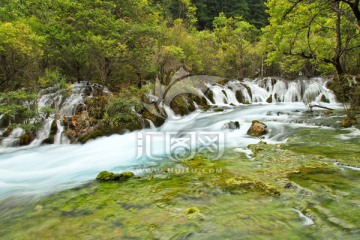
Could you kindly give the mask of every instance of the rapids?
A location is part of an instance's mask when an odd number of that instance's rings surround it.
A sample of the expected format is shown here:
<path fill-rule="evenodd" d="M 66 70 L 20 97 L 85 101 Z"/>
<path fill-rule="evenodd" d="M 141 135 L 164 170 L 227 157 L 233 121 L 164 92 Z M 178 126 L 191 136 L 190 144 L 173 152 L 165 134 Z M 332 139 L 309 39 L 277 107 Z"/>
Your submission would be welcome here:
<path fill-rule="evenodd" d="M 55 119 L 54 115 L 44 121 L 44 128 L 38 132 L 38 137 L 30 146 L 15 148 L 2 148 L 0 156 L 0 198 L 15 195 L 40 195 L 77 186 L 95 178 L 98 173 L 103 170 L 116 171 L 133 169 L 153 162 L 160 159 L 166 159 L 167 155 L 172 152 L 168 151 L 166 133 L 172 133 L 179 140 L 184 133 L 225 132 L 224 148 L 235 148 L 241 151 L 246 151 L 246 145 L 257 143 L 262 139 L 248 136 L 247 132 L 253 120 L 258 120 L 268 124 L 269 133 L 265 137 L 265 141 L 269 143 L 283 143 L 291 133 L 291 129 L 303 126 L 295 123 L 297 118 L 300 118 L 307 109 L 307 105 L 325 100 L 322 105 L 333 108 L 339 108 L 334 96 L 326 87 L 327 79 L 317 78 L 309 80 L 298 80 L 287 82 L 280 79 L 265 78 L 252 81 L 247 79 L 242 82 L 238 81 L 231 81 L 223 86 L 217 84 L 208 86 L 213 93 L 213 100 L 212 105 L 227 106 L 223 112 L 204 112 L 197 110 L 191 114 L 184 117 L 177 116 L 169 107 L 165 107 L 168 118 L 163 126 L 156 128 L 150 122 L 151 128 L 140 131 L 100 138 L 83 145 L 76 144 L 70 145 L 62 133 L 64 129 L 59 120 L 57 121 L 58 129 L 55 139 L 56 144 L 47 146 L 39 146 L 42 140 L 46 138 L 49 134 L 51 123 Z M 60 110 L 60 116 L 71 116 L 75 112 L 77 107 L 84 102 L 84 92 L 88 84 L 80 83 L 73 86 L 71 96 L 65 99 L 60 90 L 53 93 L 43 93 L 40 99 L 39 107 L 52 106 Z M 157 135 L 146 147 L 150 149 L 153 160 L 143 155 L 139 156 L 139 136 L 147 136 L 148 133 Z M 17 139 L 22 133 L 22 129 L 15 129 L 8 139 L 3 140 L 3 146 L 14 146 Z M 238 121 L 241 129 L 233 130 L 224 130 L 223 126 L 230 121 Z M 202 146 L 198 143 L 191 143 L 190 149 L 196 149 Z M 237 91 L 241 92 L 242 101 L 253 104 L 244 104 L 239 101 Z M 272 100 L 269 104 L 268 98 L 272 96 Z"/>
<path fill-rule="evenodd" d="M 240 130 L 225 130 L 225 148 L 244 148 L 250 144 L 258 143 L 260 139 L 246 135 L 248 129 L 251 125 L 252 120 L 264 121 L 268 126 L 270 133 L 265 136 L 265 141 L 271 143 L 283 142 L 291 133 L 291 128 L 296 128 L 303 125 L 289 123 L 302 115 L 297 110 L 305 111 L 306 107 L 301 103 L 280 103 L 278 104 L 256 104 L 237 107 L 220 112 L 205 112 L 197 111 L 183 118 L 176 116 L 167 120 L 164 125 L 156 129 L 145 129 L 140 132 L 133 132 L 122 135 L 115 135 L 98 139 L 83 145 L 76 144 L 70 145 L 52 145 L 33 148 L 31 147 L 11 148 L 3 150 L 0 156 L 0 198 L 13 195 L 42 194 L 73 187 L 94 179 L 99 172 L 103 170 L 115 171 L 124 170 L 130 170 L 145 164 L 150 164 L 154 160 L 137 157 L 138 147 L 137 143 L 139 133 L 163 133 L 170 132 L 174 133 L 195 132 L 223 132 L 223 125 L 230 121 L 240 121 Z M 153 155 L 166 158 L 166 138 L 160 136 L 152 143 Z M 268 113 L 269 111 L 282 113 L 281 115 Z M 332 107 L 339 107 L 333 103 Z"/>

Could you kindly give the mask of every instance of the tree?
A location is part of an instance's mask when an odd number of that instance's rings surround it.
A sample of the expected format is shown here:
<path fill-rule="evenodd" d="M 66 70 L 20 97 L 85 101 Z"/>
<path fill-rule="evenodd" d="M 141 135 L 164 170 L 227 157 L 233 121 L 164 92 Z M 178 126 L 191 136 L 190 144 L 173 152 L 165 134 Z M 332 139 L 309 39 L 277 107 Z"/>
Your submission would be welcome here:
<path fill-rule="evenodd" d="M 353 24 L 349 18 L 343 16 L 348 15 L 351 11 L 348 5 L 338 1 L 302 1 L 300 0 L 295 2 L 287 0 L 269 0 L 268 4 L 270 16 L 270 25 L 265 28 L 264 34 L 270 41 L 268 41 L 268 63 L 273 63 L 277 61 L 286 61 L 292 58 L 297 58 L 307 60 L 316 65 L 318 69 L 328 69 L 327 65 L 331 65 L 339 76 L 352 71 L 348 67 L 353 59 L 355 50 L 356 52 L 360 46 L 359 31 Z M 282 8 L 278 7 L 281 4 Z"/>
<path fill-rule="evenodd" d="M 43 42 L 43 38 L 34 33 L 27 24 L 20 22 L 16 22 L 12 23 L 8 22 L 2 23 L 0 21 L 0 89 L 15 89 L 26 86 L 30 87 L 31 80 L 36 79 L 38 73 L 37 68 L 38 68 L 37 64 L 42 54 L 41 46 Z"/>
<path fill-rule="evenodd" d="M 246 76 L 251 76 L 255 71 L 254 67 L 250 67 L 252 64 L 250 55 L 252 54 L 251 49 L 255 46 L 259 33 L 255 26 L 252 25 L 245 21 L 240 17 L 228 18 L 221 12 L 218 18 L 217 16 L 214 21 L 214 31 L 219 49 L 218 54 L 219 60 L 222 64 L 219 70 L 224 68 L 223 76 L 229 77 L 242 78 Z"/>

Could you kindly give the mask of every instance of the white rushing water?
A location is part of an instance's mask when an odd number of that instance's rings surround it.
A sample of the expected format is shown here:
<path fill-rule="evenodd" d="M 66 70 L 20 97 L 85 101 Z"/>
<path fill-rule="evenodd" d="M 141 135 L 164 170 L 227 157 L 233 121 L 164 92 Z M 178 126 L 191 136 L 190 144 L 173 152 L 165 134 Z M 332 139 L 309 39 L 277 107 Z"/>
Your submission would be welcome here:
<path fill-rule="evenodd" d="M 246 79 L 242 81 L 235 80 L 228 82 L 225 86 L 217 85 L 209 86 L 209 87 L 213 93 L 213 102 L 210 104 L 219 106 L 230 105 L 240 105 L 243 103 L 292 102 L 303 102 L 307 104 L 317 104 L 321 102 L 336 103 L 336 99 L 333 93 L 326 87 L 328 79 L 321 78 L 317 78 L 302 80 L 285 81 L 285 80 L 277 78 L 265 78 L 256 80 Z M 237 93 L 239 97 L 237 99 Z"/>
<path fill-rule="evenodd" d="M 165 157 L 167 140 L 164 133 L 172 133 L 179 136 L 184 133 L 193 132 L 203 133 L 212 132 L 225 133 L 225 148 L 244 148 L 249 144 L 258 143 L 261 139 L 248 136 L 247 131 L 251 125 L 252 120 L 257 119 L 267 124 L 270 131 L 265 137 L 265 141 L 272 143 L 281 142 L 285 140 L 291 128 L 297 126 L 288 124 L 289 119 L 298 117 L 294 110 L 305 110 L 304 104 L 300 103 L 291 104 L 265 104 L 249 105 L 231 109 L 218 113 L 197 111 L 188 116 L 181 118 L 172 113 L 173 117 L 167 120 L 164 125 L 159 128 L 147 129 L 137 132 L 128 133 L 124 135 L 114 135 L 110 137 L 104 137 L 90 142 L 84 145 L 52 145 L 33 148 L 21 148 L 5 150 L 0 156 L 0 198 L 18 194 L 42 194 L 72 187 L 94 179 L 101 170 L 118 171 L 131 170 L 146 163 L 150 164 L 156 160 L 138 157 L 139 143 L 139 136 L 154 136 L 150 146 L 152 157 Z M 230 121 L 239 121 L 241 129 L 233 130 L 224 130 L 223 126 Z M 269 110 L 285 113 L 279 116 L 266 114 Z M 170 112 L 171 108 L 166 110 Z"/>

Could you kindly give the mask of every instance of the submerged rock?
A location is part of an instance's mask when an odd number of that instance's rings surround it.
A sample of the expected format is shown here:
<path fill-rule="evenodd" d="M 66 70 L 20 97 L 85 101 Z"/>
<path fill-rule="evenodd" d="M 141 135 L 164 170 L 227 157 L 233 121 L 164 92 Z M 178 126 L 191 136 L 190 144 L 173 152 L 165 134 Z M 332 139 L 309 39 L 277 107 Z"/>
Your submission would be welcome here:
<path fill-rule="evenodd" d="M 256 120 L 255 119 L 252 123 L 252 124 L 247 133 L 249 135 L 259 137 L 257 136 L 261 136 L 267 133 L 267 125 L 266 125 L 263 123 Z"/>
<path fill-rule="evenodd" d="M 189 219 L 194 219 L 200 217 L 202 215 L 200 210 L 198 209 L 200 208 L 194 207 L 190 207 L 192 208 L 188 208 L 184 211 L 184 215 Z"/>
<path fill-rule="evenodd" d="M 238 121 L 232 122 L 234 121 L 230 121 L 230 122 L 225 124 L 223 128 L 226 129 L 232 129 L 230 130 L 240 129 L 240 123 Z"/>
<path fill-rule="evenodd" d="M 96 178 L 97 180 L 102 181 L 125 181 L 135 176 L 134 173 L 130 172 L 125 172 L 118 174 L 114 174 L 116 173 L 105 171 L 101 171 Z"/>

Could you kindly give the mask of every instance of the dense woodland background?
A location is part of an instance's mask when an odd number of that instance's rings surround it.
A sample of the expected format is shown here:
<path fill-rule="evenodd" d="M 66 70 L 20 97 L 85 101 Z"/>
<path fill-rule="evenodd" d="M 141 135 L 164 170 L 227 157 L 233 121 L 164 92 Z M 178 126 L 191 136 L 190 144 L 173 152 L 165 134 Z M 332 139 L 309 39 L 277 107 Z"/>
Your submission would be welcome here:
<path fill-rule="evenodd" d="M 157 76 L 165 85 L 173 75 L 181 66 L 193 74 L 205 74 L 240 79 L 247 77 L 256 77 L 277 75 L 289 78 L 293 78 L 301 74 L 309 77 L 319 75 L 336 75 L 335 80 L 346 85 L 337 84 L 339 93 L 345 93 L 340 100 L 349 101 L 350 92 L 358 91 L 360 86 L 349 88 L 345 75 L 356 75 L 360 73 L 360 21 L 359 0 L 228 0 L 224 1 L 208 0 L 28 0 L 2 0 L 0 4 L 0 71 L 1 113 L 23 122 L 37 114 L 29 109 L 19 108 L 23 101 L 35 99 L 40 89 L 56 85 L 66 89 L 72 83 L 84 80 L 102 84 L 114 92 L 123 94 L 121 102 L 130 100 L 134 93 L 128 94 L 128 90 L 139 88 L 147 82 L 154 82 Z M 360 101 L 357 93 L 355 101 Z M 46 109 L 49 113 L 54 110 Z"/>

